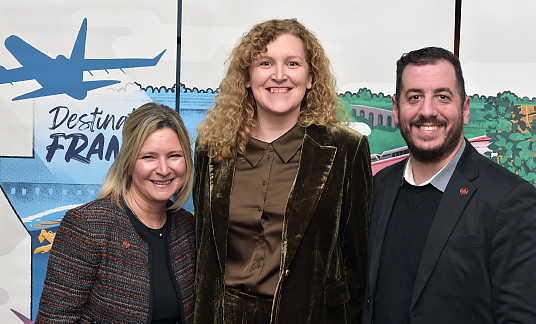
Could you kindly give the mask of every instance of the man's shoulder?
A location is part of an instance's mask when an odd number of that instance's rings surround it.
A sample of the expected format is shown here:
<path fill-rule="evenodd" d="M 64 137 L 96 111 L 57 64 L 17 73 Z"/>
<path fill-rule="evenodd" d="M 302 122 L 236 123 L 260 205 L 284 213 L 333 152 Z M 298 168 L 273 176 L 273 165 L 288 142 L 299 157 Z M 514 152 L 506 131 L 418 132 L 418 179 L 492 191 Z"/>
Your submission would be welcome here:
<path fill-rule="evenodd" d="M 527 181 L 501 165 L 478 153 L 478 177 L 472 181 L 476 186 L 483 190 L 507 192 L 518 186 L 525 186 L 536 193 L 536 189 Z"/>
<path fill-rule="evenodd" d="M 481 168 L 481 176 L 489 179 L 501 185 L 505 184 L 518 185 L 522 183 L 527 183 L 529 182 L 519 176 L 520 175 L 515 174 L 503 166 L 484 157 L 482 157 Z"/>
<path fill-rule="evenodd" d="M 376 173 L 374 176 L 374 180 L 376 184 L 377 181 L 392 181 L 396 179 L 401 180 L 403 170 L 406 163 L 407 159 L 404 159 L 384 168 Z"/>

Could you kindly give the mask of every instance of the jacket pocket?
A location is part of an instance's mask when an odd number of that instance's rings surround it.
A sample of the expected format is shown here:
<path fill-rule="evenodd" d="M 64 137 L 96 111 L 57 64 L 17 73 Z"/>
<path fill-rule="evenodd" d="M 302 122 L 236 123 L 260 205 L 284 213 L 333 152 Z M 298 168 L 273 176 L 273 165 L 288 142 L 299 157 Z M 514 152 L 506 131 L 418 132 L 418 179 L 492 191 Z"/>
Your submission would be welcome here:
<path fill-rule="evenodd" d="M 334 307 L 339 306 L 349 301 L 350 297 L 349 291 L 347 286 L 346 281 L 337 281 L 328 285 L 325 290 L 325 300 L 327 307 Z"/>

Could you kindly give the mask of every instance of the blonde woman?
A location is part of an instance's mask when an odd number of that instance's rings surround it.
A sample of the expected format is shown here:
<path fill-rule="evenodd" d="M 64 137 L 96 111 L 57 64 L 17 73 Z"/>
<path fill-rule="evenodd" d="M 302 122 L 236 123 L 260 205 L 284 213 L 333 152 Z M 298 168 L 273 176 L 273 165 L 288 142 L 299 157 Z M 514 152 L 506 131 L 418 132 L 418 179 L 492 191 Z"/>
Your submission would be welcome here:
<path fill-rule="evenodd" d="M 366 244 L 370 210 L 371 190 L 370 154 L 366 137 L 340 124 L 337 117 L 344 116 L 339 103 L 329 61 L 316 37 L 300 23 L 293 19 L 266 21 L 255 26 L 242 38 L 231 54 L 228 69 L 215 104 L 199 127 L 195 158 L 196 177 L 194 189 L 194 203 L 196 215 L 198 258 L 197 262 L 195 323 L 355 323 L 360 322 L 365 284 Z"/>
<path fill-rule="evenodd" d="M 193 289 L 195 253 L 194 221 L 193 215 L 181 208 L 190 195 L 193 182 L 193 171 L 189 137 L 182 121 L 176 111 L 163 105 L 148 103 L 135 110 L 127 119 L 122 132 L 122 145 L 119 153 L 108 172 L 100 194 L 96 200 L 68 211 L 62 221 L 56 235 L 49 260 L 36 323 L 192 323 L 194 298 Z"/>

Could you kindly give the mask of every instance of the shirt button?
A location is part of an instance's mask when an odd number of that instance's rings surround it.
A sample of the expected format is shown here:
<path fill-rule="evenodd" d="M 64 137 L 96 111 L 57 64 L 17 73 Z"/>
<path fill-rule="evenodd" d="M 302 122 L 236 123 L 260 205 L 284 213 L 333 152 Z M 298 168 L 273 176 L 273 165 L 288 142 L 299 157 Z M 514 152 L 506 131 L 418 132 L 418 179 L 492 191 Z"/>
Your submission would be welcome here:
<path fill-rule="evenodd" d="M 290 270 L 286 269 L 288 270 L 285 270 L 284 275 L 286 277 L 288 277 L 290 273 Z"/>

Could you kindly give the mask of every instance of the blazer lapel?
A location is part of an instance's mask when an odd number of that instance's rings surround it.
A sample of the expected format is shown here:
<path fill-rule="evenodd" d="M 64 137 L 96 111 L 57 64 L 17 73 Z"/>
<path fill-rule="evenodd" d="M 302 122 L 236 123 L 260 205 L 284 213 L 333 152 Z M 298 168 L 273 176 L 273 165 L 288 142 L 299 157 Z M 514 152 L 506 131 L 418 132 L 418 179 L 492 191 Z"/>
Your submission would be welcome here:
<path fill-rule="evenodd" d="M 210 168 L 211 214 L 212 230 L 217 252 L 219 262 L 222 273 L 224 274 L 227 248 L 227 239 L 230 197 L 236 161 L 235 159 L 226 159 L 219 163 L 215 164 L 211 163 Z"/>
<path fill-rule="evenodd" d="M 333 164 L 337 149 L 335 146 L 323 146 L 316 141 L 321 137 L 321 132 L 324 128 L 317 128 L 313 126 L 309 126 L 304 137 L 301 156 L 296 178 L 289 194 L 284 220 L 283 227 L 281 250 L 282 254 L 282 269 L 287 269 L 293 258 L 297 250 L 306 229 L 315 211 Z"/>
<path fill-rule="evenodd" d="M 444 193 L 440 202 L 429 232 L 424 248 L 416 277 L 410 309 L 412 309 L 417 301 L 432 273 L 447 241 L 454 229 L 466 205 L 469 201 L 471 197 L 477 189 L 457 168 L 454 172 Z"/>
<path fill-rule="evenodd" d="M 391 183 L 382 186 L 385 188 L 383 195 L 373 198 L 376 199 L 375 204 L 380 204 L 378 215 L 373 215 L 377 221 L 374 231 L 374 235 L 372 244 L 372 250 L 370 251 L 369 280 L 369 286 L 371 295 L 374 295 L 380 260 L 382 251 L 386 228 L 390 218 L 395 200 L 399 190 L 405 163 L 400 163 L 398 166 L 399 170 L 395 171 Z"/>

